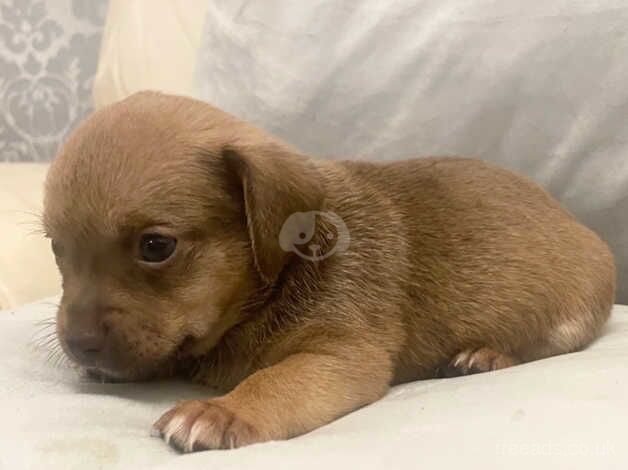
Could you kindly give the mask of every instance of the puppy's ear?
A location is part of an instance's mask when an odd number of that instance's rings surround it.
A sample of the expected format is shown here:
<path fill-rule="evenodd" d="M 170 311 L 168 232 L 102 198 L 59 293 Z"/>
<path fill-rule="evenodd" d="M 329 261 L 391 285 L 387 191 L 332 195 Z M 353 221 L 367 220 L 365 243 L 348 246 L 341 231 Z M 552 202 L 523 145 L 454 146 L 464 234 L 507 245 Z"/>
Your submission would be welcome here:
<path fill-rule="evenodd" d="M 247 225 L 255 263 L 261 277 L 268 284 L 273 283 L 293 253 L 282 249 L 280 242 L 280 234 L 284 223 L 294 213 L 322 210 L 324 197 L 322 187 L 323 183 L 317 170 L 309 160 L 277 144 L 265 144 L 258 146 L 230 146 L 223 149 L 222 156 L 228 168 L 238 179 L 241 190 Z"/>

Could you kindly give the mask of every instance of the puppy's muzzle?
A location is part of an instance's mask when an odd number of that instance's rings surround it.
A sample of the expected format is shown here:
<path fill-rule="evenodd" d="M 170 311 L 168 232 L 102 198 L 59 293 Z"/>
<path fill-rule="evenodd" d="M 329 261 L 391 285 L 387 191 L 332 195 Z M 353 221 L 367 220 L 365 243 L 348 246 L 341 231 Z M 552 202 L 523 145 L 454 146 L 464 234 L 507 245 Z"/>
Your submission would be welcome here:
<path fill-rule="evenodd" d="M 77 363 L 85 367 L 115 369 L 122 366 L 123 349 L 112 333 L 107 320 L 114 309 L 89 303 L 75 303 L 69 305 L 65 313 L 64 328 L 58 332 L 61 342 L 65 347 L 67 354 Z"/>

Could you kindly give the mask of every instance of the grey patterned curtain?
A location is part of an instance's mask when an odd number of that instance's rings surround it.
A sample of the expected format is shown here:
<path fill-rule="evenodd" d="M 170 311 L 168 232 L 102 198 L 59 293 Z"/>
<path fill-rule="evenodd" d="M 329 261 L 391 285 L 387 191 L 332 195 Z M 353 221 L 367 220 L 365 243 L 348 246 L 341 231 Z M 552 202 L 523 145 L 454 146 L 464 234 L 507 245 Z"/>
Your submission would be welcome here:
<path fill-rule="evenodd" d="M 91 83 L 97 67 L 101 35 L 108 0 L 0 0 L 0 161 L 46 161 L 51 159 L 65 136 L 89 110 L 91 105 Z"/>

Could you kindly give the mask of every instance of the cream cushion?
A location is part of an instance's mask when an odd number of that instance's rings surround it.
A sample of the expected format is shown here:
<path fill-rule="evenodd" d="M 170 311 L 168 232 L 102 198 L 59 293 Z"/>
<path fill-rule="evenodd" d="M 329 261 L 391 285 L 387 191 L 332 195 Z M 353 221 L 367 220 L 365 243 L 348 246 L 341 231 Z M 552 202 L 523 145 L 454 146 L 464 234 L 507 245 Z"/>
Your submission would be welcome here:
<path fill-rule="evenodd" d="M 93 88 L 94 105 L 98 108 L 124 98 L 137 91 L 151 89 L 177 94 L 190 95 L 192 91 L 194 72 L 199 44 L 208 0 L 110 0 L 108 14 L 102 40 L 100 61 Z"/>
<path fill-rule="evenodd" d="M 49 243 L 41 234 L 40 217 L 42 206 L 44 182 L 48 164 L 36 164 L 0 163 L 0 231 L 2 235 L 0 247 L 0 308 L 12 307 L 56 294 L 60 291 L 60 280 Z"/>

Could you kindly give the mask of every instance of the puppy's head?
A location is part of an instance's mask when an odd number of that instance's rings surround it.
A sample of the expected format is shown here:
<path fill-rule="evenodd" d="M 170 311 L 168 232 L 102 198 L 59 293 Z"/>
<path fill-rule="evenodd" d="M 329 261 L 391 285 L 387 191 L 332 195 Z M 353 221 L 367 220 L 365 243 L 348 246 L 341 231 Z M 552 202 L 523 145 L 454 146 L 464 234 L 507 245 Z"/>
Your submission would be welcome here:
<path fill-rule="evenodd" d="M 282 223 L 294 212 L 320 209 L 321 195 L 315 169 L 285 145 L 207 104 L 186 98 L 142 92 L 92 115 L 74 132 L 51 166 L 46 187 L 44 222 L 63 280 L 63 294 L 57 317 L 57 335 L 67 355 L 76 362 L 101 375 L 124 380 L 146 379 L 161 373 L 185 354 L 201 354 L 213 347 L 223 334 L 250 312 L 242 307 L 254 304 L 256 295 L 275 280 L 291 256 L 278 245 Z"/>

